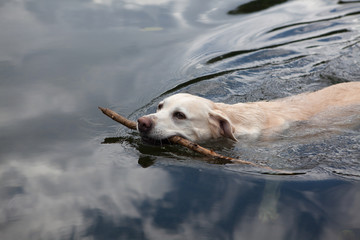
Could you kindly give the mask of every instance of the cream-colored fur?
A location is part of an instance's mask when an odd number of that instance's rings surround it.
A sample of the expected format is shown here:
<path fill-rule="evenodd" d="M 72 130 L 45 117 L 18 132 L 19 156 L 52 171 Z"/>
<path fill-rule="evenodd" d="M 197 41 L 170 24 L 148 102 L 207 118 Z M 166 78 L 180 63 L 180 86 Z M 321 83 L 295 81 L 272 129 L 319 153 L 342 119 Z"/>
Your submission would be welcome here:
<path fill-rule="evenodd" d="M 338 113 L 342 114 L 342 108 L 353 108 L 359 111 L 360 101 L 360 82 L 350 82 L 334 85 L 312 93 L 305 93 L 294 96 L 271 101 L 264 101 L 248 103 L 238 103 L 233 105 L 222 103 L 216 103 L 206 99 L 192 95 L 184 93 L 177 94 L 169 97 L 160 103 L 156 113 L 145 116 L 138 119 L 138 128 L 143 137 L 160 140 L 176 135 L 179 135 L 195 142 L 204 141 L 221 137 L 226 137 L 236 141 L 236 139 L 243 136 L 255 138 L 261 135 L 267 136 L 288 128 L 292 122 L 299 121 L 309 120 L 319 115 L 332 117 Z"/>

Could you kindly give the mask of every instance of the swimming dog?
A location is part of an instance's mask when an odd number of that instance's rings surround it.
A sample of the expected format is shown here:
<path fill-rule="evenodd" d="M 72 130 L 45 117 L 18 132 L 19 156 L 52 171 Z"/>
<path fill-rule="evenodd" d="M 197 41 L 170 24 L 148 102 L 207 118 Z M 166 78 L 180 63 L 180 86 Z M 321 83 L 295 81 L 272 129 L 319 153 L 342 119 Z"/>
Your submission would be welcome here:
<path fill-rule="evenodd" d="M 329 112 L 327 116 L 331 118 L 335 114 L 341 114 L 341 109 L 355 107 L 358 111 L 360 104 L 360 82 L 348 82 L 330 86 L 315 92 L 305 93 L 275 100 L 233 104 L 217 103 L 204 98 L 185 93 L 176 94 L 169 97 L 160 102 L 155 113 L 140 117 L 137 121 L 137 128 L 144 140 L 161 141 L 175 135 L 180 136 L 195 142 L 202 142 L 213 139 L 224 137 L 235 141 L 239 138 L 246 136 L 252 138 L 256 138 L 260 136 L 268 136 L 284 130 L 290 127 L 292 122 L 310 120 L 317 116 Z"/>

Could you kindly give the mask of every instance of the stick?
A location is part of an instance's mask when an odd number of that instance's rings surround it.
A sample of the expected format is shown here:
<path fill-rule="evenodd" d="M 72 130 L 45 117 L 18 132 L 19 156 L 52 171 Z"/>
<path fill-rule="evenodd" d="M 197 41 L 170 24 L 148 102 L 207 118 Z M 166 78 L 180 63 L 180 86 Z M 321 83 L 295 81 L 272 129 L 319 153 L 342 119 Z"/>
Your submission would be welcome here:
<path fill-rule="evenodd" d="M 115 121 L 133 130 L 137 130 L 137 126 L 136 122 L 131 121 L 111 110 L 107 108 L 98 107 L 103 113 Z"/>
<path fill-rule="evenodd" d="M 234 163 L 249 165 L 260 168 L 266 169 L 272 171 L 277 172 L 277 174 L 292 175 L 298 174 L 300 173 L 286 172 L 276 170 L 266 166 L 262 166 L 248 161 L 224 156 L 217 153 L 212 150 L 203 147 L 193 142 L 179 136 L 174 136 L 167 139 L 172 143 L 181 145 L 194 151 L 206 156 L 223 160 Z M 113 111 L 107 108 L 98 107 L 103 113 L 115 121 L 133 130 L 137 130 L 137 123 L 127 119 Z"/>

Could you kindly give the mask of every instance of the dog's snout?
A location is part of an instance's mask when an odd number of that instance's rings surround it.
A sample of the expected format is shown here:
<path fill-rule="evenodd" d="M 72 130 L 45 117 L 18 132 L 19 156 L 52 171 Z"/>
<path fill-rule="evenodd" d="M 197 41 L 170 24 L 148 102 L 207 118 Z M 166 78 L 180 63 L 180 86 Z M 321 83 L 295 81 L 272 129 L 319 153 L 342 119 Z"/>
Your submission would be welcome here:
<path fill-rule="evenodd" d="M 147 117 L 140 117 L 138 120 L 138 130 L 142 133 L 148 133 L 151 129 L 153 125 L 152 119 Z"/>

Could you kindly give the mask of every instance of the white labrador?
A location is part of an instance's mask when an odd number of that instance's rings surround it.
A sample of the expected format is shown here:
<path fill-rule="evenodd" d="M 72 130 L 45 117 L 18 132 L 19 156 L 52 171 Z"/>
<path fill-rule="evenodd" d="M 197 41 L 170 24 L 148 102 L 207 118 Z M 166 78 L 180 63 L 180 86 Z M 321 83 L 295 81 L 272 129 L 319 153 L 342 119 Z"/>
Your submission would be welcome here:
<path fill-rule="evenodd" d="M 239 103 L 231 105 L 222 103 L 216 103 L 200 97 L 184 93 L 176 94 L 165 99 L 159 103 L 156 113 L 140 117 L 137 122 L 137 127 L 142 137 L 146 140 L 164 140 L 175 135 L 181 136 L 195 142 L 200 142 L 212 139 L 223 137 L 231 139 L 235 141 L 241 136 L 254 137 L 271 135 L 277 132 L 288 128 L 292 122 L 308 120 L 326 112 L 331 114 L 324 114 L 330 118 L 338 113 L 341 114 L 341 109 L 350 107 L 359 110 L 360 102 L 360 82 L 350 82 L 334 85 L 312 93 L 305 93 L 294 96 L 271 101 L 266 101 L 246 103 Z"/>

